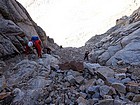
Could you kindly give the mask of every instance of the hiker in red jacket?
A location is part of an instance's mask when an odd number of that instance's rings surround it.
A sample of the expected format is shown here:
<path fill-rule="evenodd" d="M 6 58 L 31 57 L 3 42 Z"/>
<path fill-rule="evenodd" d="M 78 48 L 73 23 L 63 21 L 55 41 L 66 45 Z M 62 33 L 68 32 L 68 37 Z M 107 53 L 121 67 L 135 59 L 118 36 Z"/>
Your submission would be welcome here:
<path fill-rule="evenodd" d="M 42 53 L 41 42 L 40 40 L 36 40 L 35 42 L 34 40 L 34 45 L 36 50 L 38 54 L 38 57 L 41 58 L 42 57 Z"/>

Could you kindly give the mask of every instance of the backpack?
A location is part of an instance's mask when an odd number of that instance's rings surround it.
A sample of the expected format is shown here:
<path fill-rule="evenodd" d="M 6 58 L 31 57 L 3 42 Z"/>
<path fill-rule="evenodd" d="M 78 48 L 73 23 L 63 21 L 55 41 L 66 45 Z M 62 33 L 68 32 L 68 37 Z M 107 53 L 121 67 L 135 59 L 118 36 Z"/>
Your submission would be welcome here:
<path fill-rule="evenodd" d="M 31 40 L 34 42 L 37 40 L 39 40 L 39 37 L 37 36 L 32 36 Z"/>

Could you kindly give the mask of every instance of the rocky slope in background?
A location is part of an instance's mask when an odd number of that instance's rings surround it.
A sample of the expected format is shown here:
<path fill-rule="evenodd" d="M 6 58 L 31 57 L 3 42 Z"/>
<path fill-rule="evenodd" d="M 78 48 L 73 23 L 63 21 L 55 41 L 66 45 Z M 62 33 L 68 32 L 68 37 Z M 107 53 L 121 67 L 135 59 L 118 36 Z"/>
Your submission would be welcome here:
<path fill-rule="evenodd" d="M 140 61 L 139 55 L 140 49 L 140 42 L 139 38 L 140 34 L 140 8 L 139 8 L 131 14 L 133 15 L 128 16 L 130 17 L 124 16 L 121 18 L 116 20 L 116 25 L 110 29 L 105 33 L 100 35 L 94 36 L 86 42 L 85 46 L 78 48 L 73 48 L 71 47 L 58 50 L 54 53 L 60 56 L 61 63 L 62 64 L 58 66 L 62 69 L 67 70 L 71 69 L 74 70 L 73 65 L 76 64 L 78 61 L 83 62 L 84 54 L 86 50 L 90 51 L 89 57 L 91 63 L 84 63 L 84 67 L 82 77 L 76 76 L 75 77 L 72 76 L 76 74 L 72 73 L 73 75 L 69 76 L 69 78 L 73 80 L 73 81 L 84 82 L 82 85 L 77 88 L 75 87 L 76 92 L 79 96 L 78 95 L 76 100 L 76 98 L 74 98 L 76 103 L 86 105 L 94 104 L 97 105 L 124 105 L 128 104 L 133 105 L 140 104 L 140 99 L 138 98 L 140 94 L 140 67 L 139 69 Z M 91 76 L 91 86 L 89 85 L 85 82 L 87 79 L 85 75 L 90 78 L 90 74 Z M 115 90 L 113 94 L 110 95 L 110 90 L 108 90 L 109 88 Z M 79 68 L 77 71 L 83 66 L 77 65 Z M 90 79 L 88 79 L 88 83 L 90 84 Z M 137 102 L 133 102 L 136 98 Z M 102 94 L 102 92 L 107 92 L 107 94 L 105 93 Z M 73 62 L 73 61 L 77 61 L 77 62 Z M 94 84 L 92 84 L 93 82 L 94 80 Z M 79 89 L 83 89 L 82 91 Z M 136 95 L 135 99 L 134 95 Z M 87 74 L 85 73 L 88 72 Z M 88 89 L 90 90 L 85 90 Z"/>
<path fill-rule="evenodd" d="M 126 16 L 116 20 L 116 26 L 115 26 L 110 29 L 105 33 L 102 35 L 93 37 L 88 41 L 86 42 L 86 46 L 93 46 L 94 48 L 90 54 L 91 61 L 94 62 L 98 62 L 103 65 L 115 66 L 114 67 L 125 65 L 124 66 L 130 65 L 139 66 L 140 62 L 140 53 L 139 55 L 140 49 L 139 50 L 140 46 L 140 26 L 140 8 L 139 8 L 135 11 L 134 11 L 130 17 L 126 17 Z M 96 39 L 96 44 L 95 42 Z"/>
<path fill-rule="evenodd" d="M 116 20 L 116 25 L 103 34 L 94 36 L 86 42 L 85 46 L 78 48 L 72 48 L 72 47 L 61 49 L 55 52 L 57 54 L 61 57 L 63 62 L 68 61 L 68 60 L 71 61 L 75 60 L 76 61 L 83 61 L 83 57 L 86 50 L 89 50 L 90 52 L 89 57 L 91 62 L 94 63 L 99 63 L 102 65 L 114 66 L 115 67 L 122 66 L 124 67 L 129 65 L 138 66 L 139 66 L 140 62 L 140 56 L 139 52 L 140 44 L 139 40 L 140 38 L 140 8 L 137 9 L 137 10 L 133 12 L 131 16 L 127 17 L 128 16 L 124 16 L 121 18 Z"/>
<path fill-rule="evenodd" d="M 23 44 L 22 44 L 24 40 L 20 37 L 20 35 L 25 34 L 28 39 L 30 39 L 32 35 L 38 35 L 40 38 L 45 49 L 47 42 L 51 45 L 53 45 L 53 40 L 48 38 L 49 41 L 47 41 L 47 37 L 45 33 L 32 19 L 28 13 L 22 5 L 15 0 L 1 0 L 0 3 L 0 40 L 0 58 L 5 56 L 10 55 L 24 51 L 23 50 Z"/>

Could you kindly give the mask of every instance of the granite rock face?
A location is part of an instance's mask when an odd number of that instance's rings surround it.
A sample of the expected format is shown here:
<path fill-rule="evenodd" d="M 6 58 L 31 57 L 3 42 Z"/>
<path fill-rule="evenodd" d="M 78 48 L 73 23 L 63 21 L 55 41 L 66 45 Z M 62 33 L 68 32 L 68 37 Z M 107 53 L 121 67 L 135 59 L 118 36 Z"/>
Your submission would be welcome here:
<path fill-rule="evenodd" d="M 128 17 L 125 16 L 119 19 L 117 19 L 116 24 L 115 26 L 110 29 L 105 33 L 104 34 L 95 36 L 88 41 L 86 43 L 86 47 L 92 46 L 92 50 L 90 54 L 90 58 L 92 62 L 98 62 L 103 65 L 107 65 L 116 67 L 119 66 L 123 66 L 132 65 L 136 66 L 140 64 L 139 53 L 139 47 L 140 43 L 139 39 L 140 35 L 139 36 L 140 28 L 139 30 L 140 18 L 140 13 L 139 15 L 140 8 L 139 8 L 135 11 Z M 95 40 L 96 38 L 96 42 Z"/>
<path fill-rule="evenodd" d="M 45 33 L 42 28 L 37 25 L 32 19 L 24 7 L 19 3 L 15 0 L 1 0 L 0 3 L 0 36 L 1 41 L 0 46 L 1 50 L 0 53 L 0 58 L 8 55 L 12 55 L 18 53 L 23 52 L 23 45 L 24 41 L 23 38 L 24 34 L 25 36 L 29 41 L 33 35 L 37 35 L 41 39 L 43 48 L 46 48 L 48 44 L 53 46 L 58 45 L 54 44 L 54 41 L 50 42 L 50 38 L 47 39 L 47 37 Z"/>

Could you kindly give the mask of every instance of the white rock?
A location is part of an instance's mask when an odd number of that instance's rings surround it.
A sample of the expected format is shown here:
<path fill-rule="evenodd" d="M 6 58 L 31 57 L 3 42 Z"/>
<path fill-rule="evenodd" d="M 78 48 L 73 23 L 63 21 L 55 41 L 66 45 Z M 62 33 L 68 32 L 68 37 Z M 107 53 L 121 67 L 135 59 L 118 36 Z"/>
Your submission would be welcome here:
<path fill-rule="evenodd" d="M 119 79 L 120 80 L 125 79 L 126 78 L 126 74 L 124 73 L 118 73 L 120 74 L 115 74 L 115 78 Z"/>

